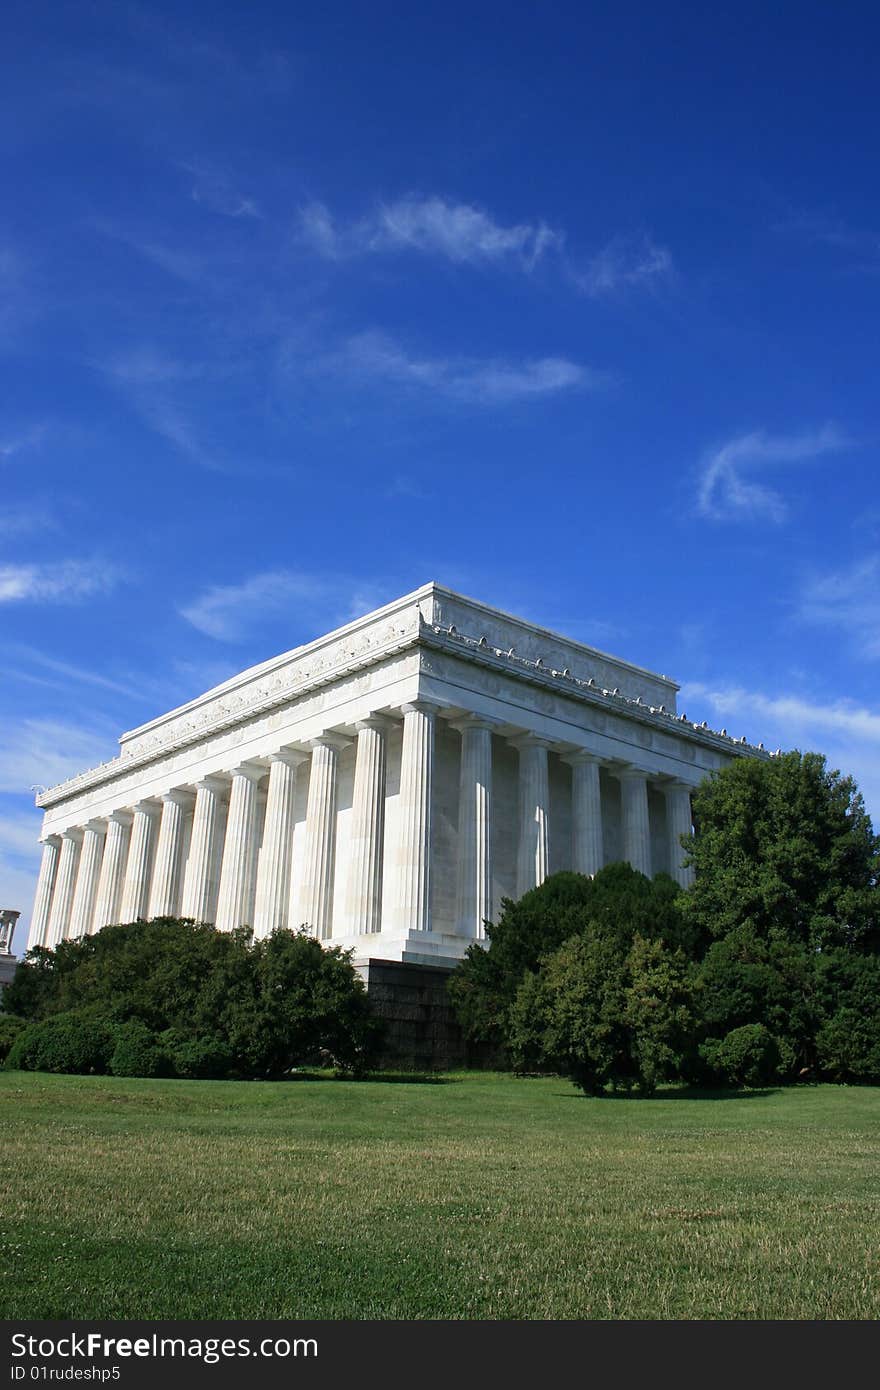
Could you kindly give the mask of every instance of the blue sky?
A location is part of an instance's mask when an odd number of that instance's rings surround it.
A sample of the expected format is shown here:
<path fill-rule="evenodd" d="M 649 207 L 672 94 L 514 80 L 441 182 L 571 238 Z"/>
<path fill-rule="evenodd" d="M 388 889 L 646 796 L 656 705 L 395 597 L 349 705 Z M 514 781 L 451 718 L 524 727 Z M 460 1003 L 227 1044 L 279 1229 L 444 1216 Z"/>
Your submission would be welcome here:
<path fill-rule="evenodd" d="M 811 4 L 269 4 L 35 3 L 6 6 L 2 24 L 0 271 L 0 621 L 4 667 L 0 732 L 0 904 L 31 911 L 39 822 L 30 791 L 113 755 L 117 735 L 242 669 L 433 578 L 681 680 L 680 709 L 769 746 L 816 748 L 857 778 L 876 821 L 880 816 L 880 501 L 878 497 L 880 248 L 876 6 Z"/>

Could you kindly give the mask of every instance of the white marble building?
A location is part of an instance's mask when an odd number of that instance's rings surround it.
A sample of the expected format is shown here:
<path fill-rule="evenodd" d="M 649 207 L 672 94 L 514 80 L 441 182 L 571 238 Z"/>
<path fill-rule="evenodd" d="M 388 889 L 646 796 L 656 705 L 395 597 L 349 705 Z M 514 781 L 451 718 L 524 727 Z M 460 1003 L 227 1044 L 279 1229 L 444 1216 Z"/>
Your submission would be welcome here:
<path fill-rule="evenodd" d="M 430 583 L 357 621 L 242 673 L 193 701 L 122 736 L 119 756 L 41 794 L 43 855 L 28 945 L 51 946 L 114 922 L 172 913 L 215 923 L 222 930 L 250 924 L 257 936 L 306 923 L 322 940 L 354 949 L 356 962 L 374 959 L 443 965 L 455 962 L 507 897 L 517 897 L 560 868 L 593 873 L 604 863 L 625 859 L 647 874 L 665 870 L 685 883 L 680 837 L 691 830 L 690 792 L 708 772 L 739 756 L 766 756 L 764 751 L 677 715 L 675 682 Z"/>

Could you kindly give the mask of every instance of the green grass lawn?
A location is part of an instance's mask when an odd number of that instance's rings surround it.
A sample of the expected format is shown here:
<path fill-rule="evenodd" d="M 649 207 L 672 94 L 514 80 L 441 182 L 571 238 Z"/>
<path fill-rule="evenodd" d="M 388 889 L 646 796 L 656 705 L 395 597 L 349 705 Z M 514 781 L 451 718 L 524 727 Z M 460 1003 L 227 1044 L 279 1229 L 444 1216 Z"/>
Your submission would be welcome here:
<path fill-rule="evenodd" d="M 823 1087 L 719 1097 L 667 1093 L 653 1100 L 583 1098 L 566 1081 L 479 1074 L 454 1075 L 436 1083 L 303 1079 L 285 1083 L 176 1082 L 0 1073 L 2 1312 L 6 1318 L 877 1318 L 880 1314 L 880 1089 Z"/>

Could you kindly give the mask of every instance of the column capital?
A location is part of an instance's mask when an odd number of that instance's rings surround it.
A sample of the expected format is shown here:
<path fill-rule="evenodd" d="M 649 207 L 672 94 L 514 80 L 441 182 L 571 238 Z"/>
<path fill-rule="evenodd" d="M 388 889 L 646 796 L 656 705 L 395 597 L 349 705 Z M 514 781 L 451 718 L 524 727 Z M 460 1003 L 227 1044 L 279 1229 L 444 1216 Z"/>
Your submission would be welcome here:
<path fill-rule="evenodd" d="M 632 764 L 610 766 L 608 770 L 618 781 L 634 781 L 641 780 L 648 781 L 653 775 L 646 769 L 638 767 Z"/>
<path fill-rule="evenodd" d="M 61 835 L 57 833 L 54 833 L 41 838 L 40 843 L 45 846 L 47 845 L 58 850 L 61 844 Z"/>
<path fill-rule="evenodd" d="M 675 793 L 686 792 L 692 795 L 697 789 L 696 785 L 680 779 L 670 778 L 658 782 L 657 784 L 664 793 Z"/>
<path fill-rule="evenodd" d="M 184 807 L 188 807 L 192 803 L 193 795 L 188 789 L 176 788 L 161 794 L 160 799 L 162 803 L 170 802 Z"/>
<path fill-rule="evenodd" d="M 340 734 L 332 730 L 328 730 L 312 739 L 304 741 L 309 750 L 313 752 L 317 747 L 326 747 L 338 752 L 351 744 L 352 740 L 349 736 Z"/>
<path fill-rule="evenodd" d="M 520 751 L 531 748 L 543 749 L 549 752 L 557 746 L 554 740 L 529 732 L 525 732 L 507 738 L 508 744 Z"/>
<path fill-rule="evenodd" d="M 494 731 L 501 722 L 495 718 L 478 714 L 465 714 L 448 721 L 449 727 L 463 735 L 467 730 L 476 729 Z"/>
<path fill-rule="evenodd" d="M 594 765 L 600 768 L 607 768 L 609 760 L 586 749 L 579 749 L 560 754 L 561 761 L 573 767 L 587 765 Z"/>
<path fill-rule="evenodd" d="M 154 817 L 161 815 L 161 806 L 160 801 L 145 799 L 132 805 L 131 810 L 135 813 L 139 812 Z"/>
<path fill-rule="evenodd" d="M 393 726 L 393 722 L 387 715 L 376 713 L 354 722 L 354 727 L 357 732 L 364 730 L 372 730 L 385 735 Z"/>
<path fill-rule="evenodd" d="M 124 828 L 131 826 L 133 817 L 131 811 L 127 809 L 119 809 L 109 813 L 107 817 L 108 825 L 111 820 Z"/>
<path fill-rule="evenodd" d="M 255 783 L 259 781 L 266 774 L 266 768 L 252 761 L 245 761 L 228 769 L 228 775 L 233 778 L 239 777 L 243 777 Z"/>
<path fill-rule="evenodd" d="M 266 756 L 270 766 L 275 763 L 280 763 L 294 770 L 307 760 L 309 754 L 304 750 L 288 747 L 284 747 Z"/>
<path fill-rule="evenodd" d="M 228 780 L 219 774 L 213 774 L 201 778 L 192 785 L 196 792 L 203 789 L 211 792 L 218 795 L 228 789 Z"/>
<path fill-rule="evenodd" d="M 83 831 L 91 831 L 104 834 L 106 830 L 106 818 L 93 818 L 83 824 Z"/>
<path fill-rule="evenodd" d="M 404 715 L 411 713 L 421 713 L 427 715 L 436 715 L 441 712 L 442 706 L 435 702 L 419 699 L 415 699 L 404 703 L 397 707 L 400 713 Z"/>
<path fill-rule="evenodd" d="M 75 826 L 61 832 L 61 841 L 68 840 L 75 842 L 79 842 L 83 839 L 84 831 L 83 826 Z"/>

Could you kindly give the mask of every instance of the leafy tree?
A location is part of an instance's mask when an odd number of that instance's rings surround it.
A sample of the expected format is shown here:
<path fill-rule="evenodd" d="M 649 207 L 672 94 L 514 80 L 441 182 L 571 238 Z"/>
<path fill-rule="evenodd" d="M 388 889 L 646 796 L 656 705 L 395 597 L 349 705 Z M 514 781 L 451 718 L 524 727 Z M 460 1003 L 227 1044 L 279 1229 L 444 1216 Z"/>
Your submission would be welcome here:
<path fill-rule="evenodd" d="M 762 1023 L 752 1023 L 732 1030 L 722 1039 L 710 1039 L 703 1045 L 702 1052 L 710 1071 L 723 1081 L 734 1086 L 759 1086 L 776 1079 L 782 1061 L 777 1039 Z"/>
<path fill-rule="evenodd" d="M 279 1075 L 297 1063 L 320 1060 L 353 1070 L 367 1066 L 376 1045 L 379 1025 L 370 1012 L 366 991 L 346 952 L 324 949 L 318 941 L 302 932 L 279 931 L 254 944 L 248 928 L 226 933 L 188 920 L 162 918 L 107 927 L 92 937 L 62 943 L 55 952 L 36 950 L 19 965 L 10 991 L 21 1015 L 35 1022 L 76 1016 L 85 1008 L 116 1029 L 128 1024 L 117 1065 L 132 1070 L 140 1056 L 152 1075 L 166 1057 L 182 1075 Z"/>
<path fill-rule="evenodd" d="M 858 950 L 880 949 L 880 845 L 853 780 L 827 768 L 823 755 L 795 751 L 770 760 L 738 759 L 702 784 L 694 798 L 695 833 L 690 845 L 690 859 L 696 871 L 695 883 L 682 902 L 685 918 L 694 926 L 695 934 L 721 938 L 746 925 L 762 939 L 783 938 L 817 952 L 844 946 Z"/>
<path fill-rule="evenodd" d="M 592 922 L 582 934 L 571 938 L 543 963 L 541 971 L 524 977 L 510 1011 L 508 1041 L 515 1063 L 521 1067 L 536 1065 L 565 1073 L 587 1093 L 598 1094 L 608 1085 L 651 1093 L 659 1081 L 678 1075 L 693 1024 L 688 966 L 683 953 L 637 935 L 630 944 Z"/>
<path fill-rule="evenodd" d="M 647 940 L 663 940 L 671 946 L 694 946 L 690 927 L 684 923 L 680 910 L 681 892 L 671 878 L 661 874 L 652 881 L 622 862 L 604 867 L 593 879 L 574 873 L 557 873 L 516 901 L 504 900 L 498 924 L 486 924 L 487 947 L 474 942 L 449 982 L 450 996 L 459 1022 L 469 1040 L 505 1045 L 510 1009 L 525 978 L 541 969 L 544 961 L 570 938 L 583 934 L 589 923 L 600 923 L 603 936 L 629 947 L 637 933 Z"/>

